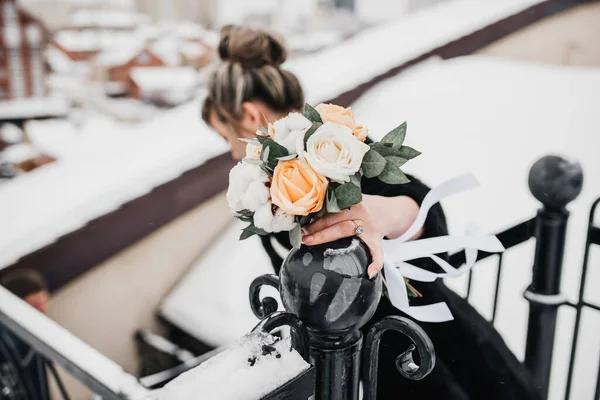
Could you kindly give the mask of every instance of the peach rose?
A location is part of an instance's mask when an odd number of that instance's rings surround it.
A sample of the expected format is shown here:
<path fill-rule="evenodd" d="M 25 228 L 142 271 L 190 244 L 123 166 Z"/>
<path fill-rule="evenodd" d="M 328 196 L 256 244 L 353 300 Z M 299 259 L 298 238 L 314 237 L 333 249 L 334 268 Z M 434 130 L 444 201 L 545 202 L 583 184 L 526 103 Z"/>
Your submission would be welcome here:
<path fill-rule="evenodd" d="M 271 191 L 272 203 L 279 207 L 288 214 L 303 216 L 319 211 L 323 206 L 328 184 L 327 178 L 315 172 L 308 163 L 299 159 L 295 159 L 287 161 L 280 161 L 274 171 L 273 178 L 271 184 Z"/>
<path fill-rule="evenodd" d="M 337 105 L 329 104 L 323 104 L 323 103 L 316 106 L 315 108 L 319 113 L 324 122 L 330 122 L 347 127 L 352 130 L 353 135 L 359 140 L 364 141 L 367 136 L 368 130 L 361 125 L 357 125 L 355 119 L 354 114 L 350 107 L 346 108 Z"/>

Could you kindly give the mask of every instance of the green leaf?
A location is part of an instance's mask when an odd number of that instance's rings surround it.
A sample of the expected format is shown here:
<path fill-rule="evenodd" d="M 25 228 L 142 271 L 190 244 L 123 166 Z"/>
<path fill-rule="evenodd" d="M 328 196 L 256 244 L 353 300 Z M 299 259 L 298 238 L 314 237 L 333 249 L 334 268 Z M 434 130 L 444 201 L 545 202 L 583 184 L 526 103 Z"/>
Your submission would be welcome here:
<path fill-rule="evenodd" d="M 384 143 L 390 143 L 395 148 L 400 148 L 404 142 L 406 134 L 407 124 L 405 121 L 404 123 L 394 129 L 384 136 L 384 138 L 379 142 Z"/>
<path fill-rule="evenodd" d="M 334 190 L 328 190 L 326 201 L 326 211 L 329 213 L 337 213 L 341 211 L 341 210 L 338 205 Z"/>
<path fill-rule="evenodd" d="M 305 216 L 302 216 L 300 217 L 298 223 L 299 221 L 300 226 L 304 226 L 310 223 L 310 222 L 315 215 L 315 213 L 312 213 Z"/>
<path fill-rule="evenodd" d="M 288 150 L 284 147 L 278 144 L 274 141 L 269 139 L 269 140 L 265 141 L 263 145 L 263 153 L 262 158 L 270 168 L 274 169 L 278 162 L 278 158 L 288 156 L 289 154 Z M 267 154 L 266 158 L 264 155 L 265 151 Z"/>
<path fill-rule="evenodd" d="M 239 140 L 246 143 L 251 144 L 255 146 L 260 146 L 261 143 L 259 142 L 257 138 L 249 138 L 251 139 L 243 138 L 239 138 Z"/>
<path fill-rule="evenodd" d="M 310 105 L 307 102 L 304 107 L 303 114 L 309 120 L 314 123 L 323 123 L 322 119 L 318 111 Z"/>
<path fill-rule="evenodd" d="M 400 157 L 400 149 L 396 149 L 386 144 L 380 143 L 372 143 L 374 144 L 370 144 L 371 149 L 375 151 L 384 157 L 391 156 L 395 156 Z"/>
<path fill-rule="evenodd" d="M 358 172 L 351 176 L 350 177 L 350 182 L 360 188 L 361 188 L 361 181 L 362 177 L 360 172 Z"/>
<path fill-rule="evenodd" d="M 389 156 L 385 157 L 385 160 L 392 162 L 393 164 L 399 168 L 403 166 L 408 160 L 404 158 L 395 156 Z"/>
<path fill-rule="evenodd" d="M 263 143 L 271 138 L 269 136 L 265 136 L 257 135 L 257 139 L 260 144 L 265 144 Z"/>
<path fill-rule="evenodd" d="M 410 182 L 404 173 L 395 165 L 390 161 L 388 161 L 383 171 L 378 177 L 382 182 L 389 184 L 402 184 Z"/>
<path fill-rule="evenodd" d="M 242 221 L 243 222 L 251 223 L 253 222 L 253 218 L 252 217 L 242 216 L 238 216 L 238 219 Z"/>
<path fill-rule="evenodd" d="M 386 159 L 376 151 L 372 149 L 365 154 L 363 159 L 361 167 L 366 178 L 372 178 L 378 176 L 383 170 L 386 164 Z"/>
<path fill-rule="evenodd" d="M 241 210 L 237 211 L 237 214 L 244 216 L 250 216 L 250 217 L 254 215 L 254 212 L 251 211 L 246 209 Z"/>
<path fill-rule="evenodd" d="M 263 165 L 263 162 L 260 160 L 249 158 L 244 158 L 242 161 L 249 164 L 258 165 Z"/>
<path fill-rule="evenodd" d="M 420 155 L 422 153 L 418 151 L 411 147 L 407 146 L 402 146 L 399 150 L 399 156 L 408 160 L 415 158 Z"/>
<path fill-rule="evenodd" d="M 287 156 L 281 157 L 278 158 L 279 161 L 286 161 L 291 160 L 297 157 L 297 155 L 298 154 L 294 153 Z"/>
<path fill-rule="evenodd" d="M 327 210 L 326 206 L 324 206 L 315 214 L 314 218 L 315 220 L 321 218 L 327 211 Z"/>
<path fill-rule="evenodd" d="M 361 188 L 351 183 L 346 183 L 341 185 L 335 189 L 335 196 L 337 200 L 337 204 L 340 209 L 345 209 L 349 208 L 354 205 L 359 204 L 362 200 Z"/>
<path fill-rule="evenodd" d="M 312 125 L 307 131 L 304 136 L 304 149 L 306 149 L 308 140 L 316 131 L 321 125 L 322 127 L 322 123 L 314 122 Z"/>
<path fill-rule="evenodd" d="M 270 152 L 270 148 L 263 146 L 262 150 L 261 151 L 261 158 L 263 162 L 267 163 L 269 154 Z"/>
<path fill-rule="evenodd" d="M 300 224 L 297 223 L 292 230 L 289 231 L 289 236 L 290 244 L 296 249 L 300 248 L 302 244 L 302 237 L 301 228 Z"/>
<path fill-rule="evenodd" d="M 244 228 L 240 236 L 240 240 L 244 240 L 253 236 L 257 234 L 260 235 L 265 235 L 269 234 L 265 231 L 257 227 L 252 223 L 245 228 Z"/>

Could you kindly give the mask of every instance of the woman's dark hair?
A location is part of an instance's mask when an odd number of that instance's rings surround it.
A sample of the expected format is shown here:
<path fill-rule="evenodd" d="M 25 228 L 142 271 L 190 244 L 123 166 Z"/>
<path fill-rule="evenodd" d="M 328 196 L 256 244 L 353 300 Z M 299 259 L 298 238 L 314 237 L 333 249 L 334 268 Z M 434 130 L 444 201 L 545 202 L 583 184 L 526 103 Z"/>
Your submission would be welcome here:
<path fill-rule="evenodd" d="M 243 103 L 248 101 L 259 100 L 274 111 L 285 112 L 302 109 L 304 105 L 304 95 L 298 80 L 294 74 L 280 68 L 287 57 L 287 50 L 282 38 L 263 29 L 230 25 L 222 28 L 218 52 L 221 62 L 213 72 L 208 81 L 208 93 L 202 108 L 202 116 L 205 122 L 209 122 L 211 112 L 215 112 L 221 121 L 233 123 L 241 117 Z"/>

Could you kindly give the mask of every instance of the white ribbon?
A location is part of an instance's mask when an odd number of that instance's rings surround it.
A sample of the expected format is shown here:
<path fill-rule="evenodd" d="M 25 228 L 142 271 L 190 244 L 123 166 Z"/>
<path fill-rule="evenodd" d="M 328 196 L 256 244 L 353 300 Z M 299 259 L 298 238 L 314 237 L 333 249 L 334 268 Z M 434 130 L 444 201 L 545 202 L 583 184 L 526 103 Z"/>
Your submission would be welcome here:
<path fill-rule="evenodd" d="M 491 235 L 481 236 L 475 226 L 468 226 L 466 236 L 445 236 L 409 241 L 413 237 L 422 229 L 430 208 L 444 198 L 480 186 L 473 174 L 465 174 L 452 179 L 432 189 L 425 198 L 416 219 L 406 232 L 400 238 L 383 241 L 384 257 L 384 269 L 390 301 L 398 309 L 420 321 L 427 322 L 446 322 L 454 319 L 447 305 L 443 302 L 422 306 L 410 306 L 405 282 L 405 278 L 423 282 L 431 282 L 439 278 L 445 278 L 458 277 L 472 268 L 476 262 L 478 250 L 494 253 L 498 253 L 505 250 L 503 246 L 495 236 Z M 466 257 L 466 263 L 459 268 L 455 268 L 435 254 L 453 251 L 461 248 L 465 249 Z M 406 262 L 406 261 L 429 256 L 444 272 L 436 273 L 422 269 Z"/>

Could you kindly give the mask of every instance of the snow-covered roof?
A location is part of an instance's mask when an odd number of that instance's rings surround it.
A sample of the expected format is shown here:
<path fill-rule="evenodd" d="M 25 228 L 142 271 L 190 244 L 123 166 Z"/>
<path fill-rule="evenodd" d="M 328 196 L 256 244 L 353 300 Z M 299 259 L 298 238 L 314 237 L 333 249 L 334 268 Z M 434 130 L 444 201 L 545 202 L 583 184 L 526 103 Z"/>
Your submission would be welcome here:
<path fill-rule="evenodd" d="M 137 86 L 139 86 L 143 91 L 147 93 L 165 91 L 192 90 L 198 85 L 198 75 L 196 71 L 193 67 L 137 67 L 132 69 L 131 74 L 131 78 Z"/>
<path fill-rule="evenodd" d="M 56 46 L 51 45 L 46 48 L 45 54 L 46 60 L 52 71 L 59 73 L 67 73 L 71 71 L 75 62 L 69 58 L 65 53 L 56 48 Z"/>
<path fill-rule="evenodd" d="M 206 126 L 199 117 L 200 99 L 166 112 L 160 116 L 143 124 L 132 126 L 118 124 L 108 120 L 93 120 L 84 125 L 76 137 L 69 141 L 70 145 L 55 163 L 33 171 L 3 184 L 0 199 L 0 219 L 4 228 L 0 236 L 0 269 L 13 263 L 19 258 L 51 243 L 61 236 L 82 227 L 88 222 L 118 208 L 124 203 L 147 193 L 157 186 L 170 181 L 187 171 L 228 150 L 227 144 Z M 63 129 L 59 126 L 48 128 L 48 135 L 52 135 L 52 129 Z"/>
<path fill-rule="evenodd" d="M 109 49 L 117 47 L 126 47 L 139 43 L 141 40 L 130 32 L 124 31 L 114 31 L 103 29 L 101 30 L 86 30 L 82 31 L 70 30 L 64 30 L 57 32 L 54 36 L 54 41 L 68 51 L 98 51 L 104 49 Z"/>
<path fill-rule="evenodd" d="M 23 141 L 24 135 L 22 129 L 15 125 L 10 123 L 5 123 L 0 125 L 0 140 L 6 143 L 10 144 L 14 144 Z"/>
<path fill-rule="evenodd" d="M 129 43 L 129 45 L 111 48 L 107 48 L 96 56 L 95 60 L 97 64 L 106 67 L 120 66 L 128 62 L 140 54 L 144 49 L 144 43 Z"/>
<path fill-rule="evenodd" d="M 94 27 L 120 29 L 130 28 L 134 28 L 137 24 L 147 22 L 149 18 L 143 14 L 138 13 L 132 10 L 122 9 L 81 9 L 70 15 L 70 25 L 74 27 Z"/>
<path fill-rule="evenodd" d="M 442 46 L 543 1 L 544 0 L 508 0 L 490 1 L 468 0 L 456 0 L 442 2 L 388 23 L 365 31 L 337 45 L 313 54 L 309 57 L 293 59 L 286 63 L 285 67 L 297 74 L 305 92 L 307 101 L 314 102 L 329 100 L 397 67 L 438 47 Z"/>
<path fill-rule="evenodd" d="M 2 151 L 0 151 L 0 162 L 6 162 L 14 164 L 23 162 L 29 160 L 33 159 L 41 154 L 39 150 L 34 146 L 29 143 L 19 143 L 7 147 Z"/>
<path fill-rule="evenodd" d="M 183 42 L 182 40 L 176 37 L 170 36 L 166 36 L 156 41 L 150 45 L 151 51 L 159 57 L 168 65 L 172 66 L 176 66 L 181 64 L 181 55 L 180 53 L 182 48 Z"/>
<path fill-rule="evenodd" d="M 33 97 L 28 98 L 0 101 L 0 120 L 13 119 L 23 119 L 40 117 L 65 116 L 68 112 L 68 104 L 65 99 L 57 97 Z"/>
<path fill-rule="evenodd" d="M 212 50 L 204 45 L 200 43 L 196 42 L 186 42 L 181 46 L 181 51 L 186 57 L 193 58 L 200 57 L 206 54 Z"/>

